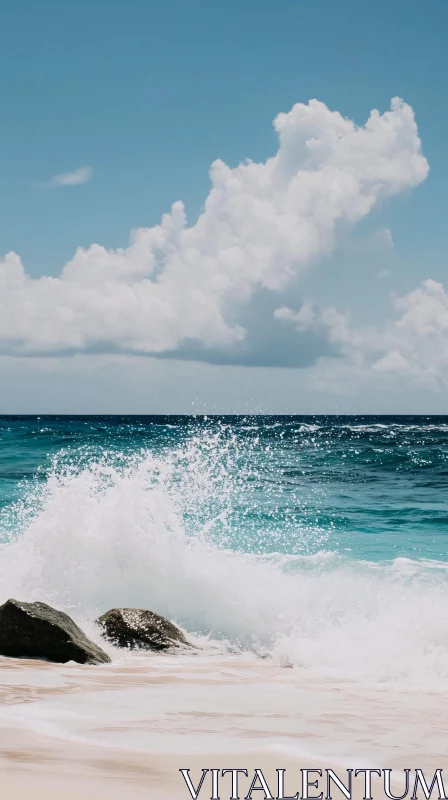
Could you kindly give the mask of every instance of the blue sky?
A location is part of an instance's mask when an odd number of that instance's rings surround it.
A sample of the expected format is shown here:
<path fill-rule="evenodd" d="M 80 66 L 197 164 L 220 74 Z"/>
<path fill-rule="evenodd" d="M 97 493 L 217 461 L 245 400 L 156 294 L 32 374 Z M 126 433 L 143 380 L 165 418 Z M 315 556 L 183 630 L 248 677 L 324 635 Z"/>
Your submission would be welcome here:
<path fill-rule="evenodd" d="M 307 331 L 273 332 L 259 344 L 264 352 L 278 345 L 283 354 L 276 365 L 275 352 L 259 367 L 260 357 L 235 357 L 210 343 L 206 359 L 187 335 L 175 348 L 137 355 L 118 343 L 32 353 L 29 343 L 23 352 L 3 351 L 4 391 L 0 411 L 190 411 L 193 404 L 213 410 L 305 411 L 444 411 L 445 297 L 430 291 L 439 323 L 437 344 L 438 362 L 422 377 L 422 340 L 383 344 L 392 296 L 410 296 L 428 278 L 443 284 L 446 279 L 448 162 L 446 158 L 447 105 L 446 101 L 448 5 L 442 0 L 354 1 L 248 0 L 219 3 L 202 0 L 121 0 L 68 2 L 16 0 L 2 9 L 3 45 L 0 54 L 0 92 L 4 119 L 0 129 L 0 166 L 3 188 L 0 198 L 0 253 L 17 252 L 29 277 L 57 276 L 79 246 L 127 247 L 130 229 L 155 226 L 175 201 L 183 200 L 189 226 L 194 224 L 210 189 L 209 166 L 218 158 L 233 168 L 247 158 L 259 163 L 274 155 L 279 144 L 271 123 L 278 113 L 315 98 L 362 126 L 373 108 L 387 112 L 392 97 L 402 97 L 413 109 L 429 170 L 427 178 L 382 201 L 355 226 L 337 236 L 330 253 L 315 259 L 299 280 L 286 287 L 295 314 L 305 302 L 317 308 Z M 355 326 L 366 322 L 377 327 L 374 364 L 394 351 L 404 360 L 412 347 L 419 359 L 405 377 L 410 387 L 403 398 L 403 372 L 380 368 L 361 375 L 356 355 L 335 337 L 320 313 L 331 304 Z M 258 301 L 257 286 L 240 319 L 257 318 L 256 329 L 271 331 L 274 307 L 285 305 L 285 293 Z M 87 183 L 52 188 L 46 184 L 54 177 L 88 166 L 93 176 Z M 327 377 L 344 364 L 351 376 Z M 285 348 L 295 352 L 286 362 L 300 365 L 284 370 Z M 192 385 L 179 396 L 178 383 Z M 109 386 L 118 386 L 112 401 Z M 314 364 L 320 353 L 326 364 Z M 92 380 L 92 370 L 105 378 Z"/>

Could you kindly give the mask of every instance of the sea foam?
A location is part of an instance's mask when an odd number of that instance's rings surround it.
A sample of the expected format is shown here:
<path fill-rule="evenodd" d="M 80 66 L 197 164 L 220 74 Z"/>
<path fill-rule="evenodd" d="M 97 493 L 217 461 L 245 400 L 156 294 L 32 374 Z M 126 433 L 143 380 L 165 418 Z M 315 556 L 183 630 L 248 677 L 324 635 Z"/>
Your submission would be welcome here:
<path fill-rule="evenodd" d="M 232 652 L 245 651 L 313 674 L 343 680 L 448 687 L 448 564 L 441 562 L 404 559 L 377 563 L 350 558 L 350 554 L 332 551 L 330 534 L 325 548 L 313 553 L 244 552 L 244 548 L 230 548 L 225 535 L 228 511 L 237 502 L 239 488 L 224 456 L 218 463 L 214 456 L 223 443 L 217 438 L 211 446 L 194 440 L 181 448 L 156 454 L 145 451 L 118 459 L 106 452 L 99 458 L 84 454 L 55 460 L 44 480 L 25 489 L 22 500 L 2 518 L 6 539 L 0 547 L 0 601 L 12 596 L 22 600 L 43 600 L 70 612 L 77 620 L 89 622 L 112 606 L 148 607 L 174 620 L 190 633 Z"/>

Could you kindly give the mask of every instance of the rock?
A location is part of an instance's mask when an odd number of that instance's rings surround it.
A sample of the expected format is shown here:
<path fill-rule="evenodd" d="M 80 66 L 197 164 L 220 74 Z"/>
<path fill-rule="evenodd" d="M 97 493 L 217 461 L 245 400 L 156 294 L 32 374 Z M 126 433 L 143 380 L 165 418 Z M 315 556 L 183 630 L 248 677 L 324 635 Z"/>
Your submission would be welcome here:
<path fill-rule="evenodd" d="M 174 624 L 163 617 L 151 611 L 147 610 L 128 608 L 115 608 L 107 612 L 96 621 L 102 630 L 103 636 L 117 646 L 133 649 L 144 649 L 156 651 L 162 651 L 178 645 L 190 646 L 180 629 Z"/>
<path fill-rule="evenodd" d="M 68 615 L 41 602 L 27 603 L 9 599 L 0 608 L 0 655 L 17 658 L 35 658 L 64 663 L 72 660 L 82 664 L 92 664 L 109 663 L 111 659 L 101 648 L 89 640 L 82 631 Z"/>

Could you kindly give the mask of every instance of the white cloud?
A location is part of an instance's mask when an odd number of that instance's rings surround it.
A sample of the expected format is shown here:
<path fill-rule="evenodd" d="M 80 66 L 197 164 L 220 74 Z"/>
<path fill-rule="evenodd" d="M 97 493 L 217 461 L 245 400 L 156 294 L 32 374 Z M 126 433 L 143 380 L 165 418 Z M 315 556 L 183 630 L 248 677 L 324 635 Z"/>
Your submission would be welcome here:
<path fill-rule="evenodd" d="M 395 304 L 398 309 L 404 311 L 403 317 L 396 323 L 398 328 L 409 332 L 421 337 L 441 334 L 448 335 L 448 296 L 442 284 L 428 278 L 419 288 L 403 297 L 396 299 Z"/>
<path fill-rule="evenodd" d="M 305 303 L 299 311 L 295 312 L 285 306 L 274 311 L 274 317 L 278 320 L 284 321 L 293 324 L 297 331 L 302 332 L 313 329 L 318 330 L 322 328 L 326 330 L 329 341 L 333 343 L 350 345 L 354 347 L 358 346 L 361 342 L 357 333 L 350 328 L 347 318 L 331 306 L 322 308 L 318 308 L 309 303 Z"/>
<path fill-rule="evenodd" d="M 399 374 L 408 371 L 410 366 L 408 362 L 398 350 L 392 350 L 374 363 L 372 368 L 380 372 Z"/>
<path fill-rule="evenodd" d="M 89 182 L 93 175 L 93 169 L 89 166 L 85 166 L 70 172 L 58 174 L 49 180 L 45 185 L 51 188 L 55 188 L 67 186 L 73 186 L 83 184 Z"/>
<path fill-rule="evenodd" d="M 403 314 L 393 325 L 388 327 L 384 334 L 384 341 L 388 351 L 385 358 L 380 359 L 373 365 L 376 370 L 391 371 L 395 365 L 395 372 L 402 372 L 405 368 L 413 376 L 427 382 L 444 383 L 448 375 L 448 294 L 441 283 L 428 279 L 417 289 L 404 296 L 395 299 L 395 308 Z"/>
<path fill-rule="evenodd" d="M 395 298 L 394 305 L 400 316 L 381 327 L 352 328 L 348 318 L 332 307 L 319 308 L 307 303 L 298 312 L 287 308 L 279 308 L 273 314 L 278 320 L 291 324 L 300 332 L 312 329 L 326 331 L 329 341 L 337 344 L 346 364 L 357 370 L 372 371 L 397 375 L 406 375 L 413 381 L 424 385 L 443 386 L 448 378 L 448 294 L 441 283 L 428 279 L 417 289 L 401 297 Z"/>
<path fill-rule="evenodd" d="M 411 107 L 395 98 L 389 112 L 373 111 L 362 128 L 315 100 L 294 106 L 289 113 L 280 113 L 273 122 L 280 141 L 277 154 L 263 163 L 245 162 L 232 169 L 219 159 L 210 167 L 211 189 L 200 217 L 192 227 L 187 226 L 182 202 L 177 202 L 156 227 L 134 231 L 128 249 L 108 250 L 97 244 L 78 250 L 57 278 L 45 277 L 34 280 L 26 275 L 19 257 L 11 252 L 0 263 L 0 351 L 21 354 L 116 350 L 148 354 L 173 351 L 190 339 L 210 348 L 229 348 L 245 338 L 245 331 L 237 322 L 237 309 L 247 303 L 257 290 L 282 291 L 302 276 L 316 258 L 333 250 L 337 223 L 353 224 L 367 215 L 381 198 L 399 194 L 423 182 L 428 172 Z M 72 178 L 58 176 L 59 186 L 74 182 Z M 342 323 L 334 319 L 328 327 L 335 332 Z"/>

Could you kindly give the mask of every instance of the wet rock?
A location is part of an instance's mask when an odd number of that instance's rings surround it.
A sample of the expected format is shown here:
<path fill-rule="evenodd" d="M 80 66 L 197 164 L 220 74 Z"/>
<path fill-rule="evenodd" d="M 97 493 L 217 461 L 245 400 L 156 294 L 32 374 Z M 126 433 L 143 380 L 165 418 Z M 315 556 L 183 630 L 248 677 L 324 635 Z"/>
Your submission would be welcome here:
<path fill-rule="evenodd" d="M 115 608 L 102 615 L 97 621 L 105 638 L 117 646 L 132 649 L 144 649 L 156 651 L 161 651 L 181 645 L 190 646 L 180 629 L 175 625 L 163 617 L 151 611 L 147 610 L 128 608 Z"/>
<path fill-rule="evenodd" d="M 62 663 L 73 661 L 83 664 L 110 663 L 110 657 L 98 646 L 89 640 L 82 631 L 68 615 L 40 602 L 28 603 L 10 599 L 0 606 L 0 655 L 16 658 L 35 658 Z"/>

